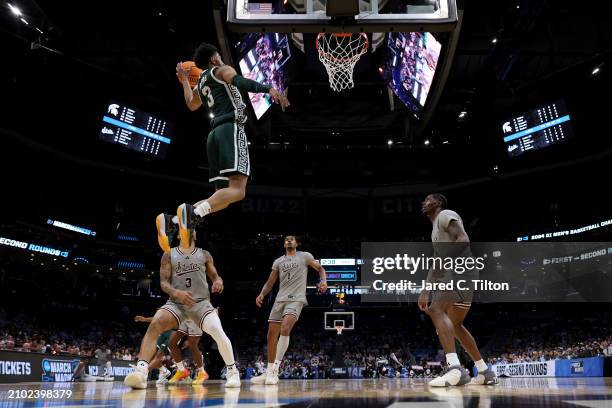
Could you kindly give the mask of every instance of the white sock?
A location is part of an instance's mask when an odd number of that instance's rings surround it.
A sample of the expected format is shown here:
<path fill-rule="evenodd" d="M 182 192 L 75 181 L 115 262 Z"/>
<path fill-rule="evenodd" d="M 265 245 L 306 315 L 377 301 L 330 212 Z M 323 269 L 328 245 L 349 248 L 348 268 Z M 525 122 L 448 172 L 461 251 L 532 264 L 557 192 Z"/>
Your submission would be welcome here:
<path fill-rule="evenodd" d="M 233 366 L 235 363 L 232 344 L 223 329 L 219 318 L 216 313 L 210 313 L 204 320 L 202 327 L 203 331 L 210 335 L 215 340 L 220 354 L 226 365 L 227 366 Z"/>
<path fill-rule="evenodd" d="M 177 363 L 177 370 L 180 370 L 181 371 L 185 369 L 183 361 Z"/>
<path fill-rule="evenodd" d="M 453 366 L 460 365 L 460 361 L 459 361 L 457 353 L 447 353 L 446 355 L 446 359 L 448 366 Z"/>
<path fill-rule="evenodd" d="M 207 200 L 195 207 L 194 212 L 194 213 L 202 217 L 206 216 L 207 215 L 211 212 L 211 207 Z"/>
<path fill-rule="evenodd" d="M 275 369 L 275 363 L 268 363 L 267 366 L 267 372 L 268 372 Z"/>
<path fill-rule="evenodd" d="M 482 359 L 478 361 L 475 361 L 475 365 L 479 373 L 480 373 L 487 370 L 488 368 L 488 367 L 484 360 Z"/>
<path fill-rule="evenodd" d="M 289 342 L 290 337 L 281 335 L 279 338 L 277 345 L 275 361 L 276 366 L 279 367 L 286 352 L 288 348 Z"/>
<path fill-rule="evenodd" d="M 137 363 L 136 368 L 140 370 L 140 371 L 144 371 L 148 372 L 149 368 L 149 363 L 144 360 L 139 360 Z"/>

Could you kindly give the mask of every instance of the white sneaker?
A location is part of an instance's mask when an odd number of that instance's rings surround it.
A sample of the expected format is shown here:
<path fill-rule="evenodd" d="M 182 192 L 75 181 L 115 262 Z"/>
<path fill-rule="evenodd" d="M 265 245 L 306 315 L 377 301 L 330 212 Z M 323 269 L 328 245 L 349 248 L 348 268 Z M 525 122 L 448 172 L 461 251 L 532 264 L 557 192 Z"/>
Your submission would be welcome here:
<path fill-rule="evenodd" d="M 272 369 L 267 372 L 267 374 L 265 382 L 266 385 L 275 385 L 278 383 L 279 379 L 278 374 L 278 370 L 276 369 Z"/>
<path fill-rule="evenodd" d="M 226 377 L 227 379 L 225 385 L 226 388 L 236 388 L 240 387 L 241 383 L 240 378 L 240 374 L 237 368 L 233 367 L 227 369 Z"/>
<path fill-rule="evenodd" d="M 124 384 L 134 389 L 147 389 L 148 370 L 139 368 L 137 367 L 135 370 L 127 375 L 124 380 Z"/>
<path fill-rule="evenodd" d="M 168 382 L 168 378 L 171 376 L 172 372 L 162 365 L 159 370 L 158 379 L 156 382 L 157 385 L 161 385 L 169 383 Z"/>
<path fill-rule="evenodd" d="M 467 371 L 461 367 L 461 366 L 457 365 L 448 367 L 442 374 L 442 375 L 435 378 L 428 383 L 430 387 L 439 387 L 458 386 L 466 384 L 470 382 L 470 377 Z"/>
<path fill-rule="evenodd" d="M 104 381 L 107 382 L 112 382 L 114 381 L 114 377 L 110 376 L 104 376 Z"/>
<path fill-rule="evenodd" d="M 478 374 L 476 378 L 475 379 L 475 383 L 479 385 L 495 385 L 499 383 L 499 381 L 494 371 L 490 369 L 487 369 L 482 372 L 478 372 Z"/>
<path fill-rule="evenodd" d="M 251 383 L 256 384 L 265 384 L 267 376 L 267 373 L 264 373 L 250 379 L 250 381 Z"/>

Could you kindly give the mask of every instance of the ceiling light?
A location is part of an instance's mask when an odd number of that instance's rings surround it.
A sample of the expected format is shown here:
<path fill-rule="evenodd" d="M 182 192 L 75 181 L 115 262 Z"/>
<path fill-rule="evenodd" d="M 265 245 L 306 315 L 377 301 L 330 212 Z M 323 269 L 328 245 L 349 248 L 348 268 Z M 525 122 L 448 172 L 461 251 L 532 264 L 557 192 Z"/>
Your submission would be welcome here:
<path fill-rule="evenodd" d="M 9 7 L 11 11 L 14 15 L 19 17 L 23 15 L 22 14 L 21 10 L 17 7 L 9 3 L 8 2 L 8 7 Z"/>

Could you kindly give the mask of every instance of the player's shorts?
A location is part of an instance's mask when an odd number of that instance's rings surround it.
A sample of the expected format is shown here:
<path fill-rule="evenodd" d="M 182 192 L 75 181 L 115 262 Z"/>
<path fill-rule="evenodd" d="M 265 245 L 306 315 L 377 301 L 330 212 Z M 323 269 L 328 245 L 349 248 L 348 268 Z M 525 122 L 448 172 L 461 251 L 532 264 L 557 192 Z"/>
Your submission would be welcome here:
<path fill-rule="evenodd" d="M 196 327 L 201 328 L 204 320 L 210 313 L 214 313 L 215 309 L 208 299 L 200 301 L 189 307 L 176 303 L 169 299 L 163 306 L 159 308 L 169 312 L 177 319 L 177 328 L 181 328 L 182 323 L 191 319 Z"/>
<path fill-rule="evenodd" d="M 295 301 L 293 302 L 275 302 L 272 308 L 268 321 L 271 322 L 281 322 L 284 316 L 288 314 L 294 315 L 298 320 L 301 313 L 302 308 L 304 307 L 304 302 Z"/>
<path fill-rule="evenodd" d="M 157 343 L 157 348 L 161 351 L 166 355 L 170 355 L 170 351 L 168 347 L 169 341 L 170 338 L 173 331 L 169 330 L 162 333 L 158 336 Z"/>
<path fill-rule="evenodd" d="M 453 305 L 460 308 L 468 309 L 471 307 L 473 296 L 473 290 L 451 290 L 445 291 L 438 290 L 432 291 L 431 302 L 454 302 Z"/>
<path fill-rule="evenodd" d="M 233 121 L 221 123 L 217 126 L 209 133 L 207 143 L 207 153 L 209 169 L 209 181 L 214 183 L 216 188 L 223 188 L 229 186 L 229 176 L 240 174 L 250 176 L 250 162 L 247 137 L 245 131 L 244 124 L 239 124 Z"/>
<path fill-rule="evenodd" d="M 182 334 L 187 335 L 191 337 L 200 337 L 203 335 L 203 331 L 191 320 L 184 320 L 177 331 Z"/>

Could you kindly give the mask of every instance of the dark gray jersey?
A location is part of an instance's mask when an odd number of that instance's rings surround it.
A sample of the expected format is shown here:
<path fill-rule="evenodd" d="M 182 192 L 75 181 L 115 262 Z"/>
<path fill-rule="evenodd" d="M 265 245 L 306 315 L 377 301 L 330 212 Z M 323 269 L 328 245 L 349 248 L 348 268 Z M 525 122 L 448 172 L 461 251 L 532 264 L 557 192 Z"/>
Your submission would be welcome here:
<path fill-rule="evenodd" d="M 189 250 L 185 251 L 178 247 L 171 249 L 171 258 L 172 272 L 171 283 L 173 288 L 185 291 L 191 292 L 193 298 L 197 301 L 206 300 L 210 299 L 209 289 L 206 277 L 206 263 L 210 256 L 210 252 L 195 247 L 194 251 Z"/>
<path fill-rule="evenodd" d="M 272 267 L 273 270 L 278 270 L 280 283 L 280 287 L 275 302 L 287 302 L 300 301 L 306 303 L 306 291 L 307 281 L 308 263 L 315 258 L 308 252 L 297 251 L 295 255 L 291 256 L 285 255 L 275 260 Z"/>

